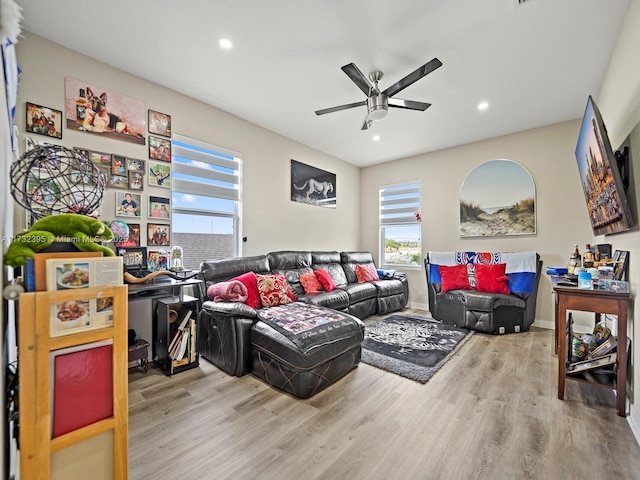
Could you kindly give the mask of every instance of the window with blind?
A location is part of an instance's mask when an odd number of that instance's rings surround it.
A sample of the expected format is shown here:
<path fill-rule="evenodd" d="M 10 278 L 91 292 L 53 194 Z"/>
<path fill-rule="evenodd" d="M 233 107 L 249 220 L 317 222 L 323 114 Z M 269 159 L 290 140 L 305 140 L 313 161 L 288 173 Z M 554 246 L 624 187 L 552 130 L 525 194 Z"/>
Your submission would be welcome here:
<path fill-rule="evenodd" d="M 381 262 L 385 266 L 394 266 L 419 267 L 422 258 L 421 241 L 421 181 L 406 183 L 381 187 L 379 191 L 380 256 Z"/>
<path fill-rule="evenodd" d="M 206 259 L 224 258 L 241 255 L 240 247 L 241 243 L 240 219 L 242 200 L 241 180 L 242 176 L 242 162 L 240 154 L 226 149 L 175 133 L 172 140 L 172 197 L 171 208 L 172 244 L 182 246 L 184 253 L 184 266 L 188 269 L 198 269 L 201 262 Z"/>

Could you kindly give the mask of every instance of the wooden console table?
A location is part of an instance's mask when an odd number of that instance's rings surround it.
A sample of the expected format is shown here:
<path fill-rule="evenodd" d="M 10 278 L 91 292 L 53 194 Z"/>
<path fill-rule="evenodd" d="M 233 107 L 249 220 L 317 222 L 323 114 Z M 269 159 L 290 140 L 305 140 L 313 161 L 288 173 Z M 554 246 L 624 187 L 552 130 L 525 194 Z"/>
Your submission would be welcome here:
<path fill-rule="evenodd" d="M 556 340 L 555 344 L 558 357 L 558 398 L 562 400 L 565 394 L 565 379 L 575 379 L 571 376 L 567 376 L 566 365 L 568 351 L 566 330 L 567 316 L 567 310 L 594 312 L 598 321 L 602 313 L 617 315 L 617 333 L 618 337 L 617 368 L 615 382 L 612 386 L 591 382 L 587 383 L 613 389 L 616 393 L 616 409 L 618 416 L 626 417 L 627 350 L 626 346 L 627 330 L 627 313 L 629 301 L 629 294 L 603 290 L 585 290 L 574 287 L 554 285 L 553 289 L 556 295 L 555 314 L 555 329 Z"/>

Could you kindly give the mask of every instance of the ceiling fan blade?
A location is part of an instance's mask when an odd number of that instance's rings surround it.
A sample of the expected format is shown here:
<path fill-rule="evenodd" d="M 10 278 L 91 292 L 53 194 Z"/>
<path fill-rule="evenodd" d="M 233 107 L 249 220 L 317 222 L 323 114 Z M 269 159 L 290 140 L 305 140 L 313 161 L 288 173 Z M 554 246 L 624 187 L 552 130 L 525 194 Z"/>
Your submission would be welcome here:
<path fill-rule="evenodd" d="M 398 93 L 412 84 L 441 66 L 442 66 L 442 62 L 439 59 L 435 58 L 417 69 L 397 82 L 386 89 L 383 93 L 390 97 Z"/>
<path fill-rule="evenodd" d="M 370 127 L 373 122 L 372 120 L 367 117 L 369 116 L 365 116 L 362 126 L 361 125 L 361 130 L 366 130 Z"/>
<path fill-rule="evenodd" d="M 358 102 L 337 106 L 328 108 L 315 111 L 316 115 L 321 115 L 335 112 L 356 107 L 366 105 L 366 101 L 360 101 L 362 102 Z"/>
<path fill-rule="evenodd" d="M 364 94 L 368 97 L 370 93 L 370 91 L 374 89 L 373 85 L 369 81 L 354 63 L 350 63 L 350 64 L 343 66 L 342 69 L 357 86 L 362 90 Z"/>
<path fill-rule="evenodd" d="M 406 109 L 424 111 L 431 106 L 431 104 L 422 102 L 392 98 L 388 98 L 388 105 L 391 107 L 401 108 Z"/>

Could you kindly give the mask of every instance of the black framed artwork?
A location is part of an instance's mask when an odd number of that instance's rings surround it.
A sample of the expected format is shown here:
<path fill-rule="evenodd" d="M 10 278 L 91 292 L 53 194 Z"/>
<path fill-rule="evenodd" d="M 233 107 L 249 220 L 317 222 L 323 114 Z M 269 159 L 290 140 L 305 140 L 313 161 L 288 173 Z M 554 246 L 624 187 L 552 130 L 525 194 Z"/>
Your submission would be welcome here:
<path fill-rule="evenodd" d="M 291 200 L 297 202 L 330 208 L 336 208 L 336 175 L 312 166 L 299 162 L 295 160 L 291 160 Z"/>

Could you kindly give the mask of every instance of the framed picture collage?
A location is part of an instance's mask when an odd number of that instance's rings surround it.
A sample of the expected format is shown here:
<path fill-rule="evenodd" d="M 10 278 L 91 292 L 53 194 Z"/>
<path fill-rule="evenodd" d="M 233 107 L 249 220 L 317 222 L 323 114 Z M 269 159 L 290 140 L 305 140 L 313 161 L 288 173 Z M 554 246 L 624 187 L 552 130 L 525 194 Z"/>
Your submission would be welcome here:
<path fill-rule="evenodd" d="M 104 182 L 105 190 L 102 205 L 93 213 L 109 225 L 114 233 L 116 250 L 126 248 L 148 248 L 148 255 L 153 256 L 171 247 L 172 120 L 170 115 L 151 109 L 147 110 L 147 121 L 145 126 L 144 105 L 142 101 L 78 79 L 65 77 L 65 111 L 25 101 L 25 130 L 29 135 L 26 139 L 26 151 L 42 145 L 52 145 L 51 140 L 62 140 L 63 128 L 88 133 L 87 139 L 100 137 L 121 140 L 129 143 L 125 153 L 76 146 L 71 147 L 75 153 L 93 163 L 101 173 L 97 181 Z M 100 92 L 110 99 L 109 114 L 118 118 L 120 122 L 113 125 L 102 122 L 93 106 L 101 97 Z M 27 229 L 32 220 L 27 214 Z M 47 137 L 40 141 L 39 136 Z M 78 177 L 78 182 L 85 181 Z"/>

